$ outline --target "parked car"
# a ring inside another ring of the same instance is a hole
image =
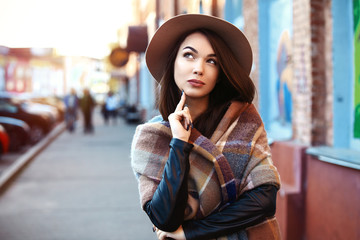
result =
[[[36,102],[32,100],[32,94],[30,93],[22,93],[4,92],[0,92],[0,98],[5,99],[11,99],[12,102],[19,104],[27,111],[31,113],[46,115],[48,119],[54,123],[56,123],[59,118],[59,114],[58,110],[54,107],[47,104],[44,104]]]
[[[22,148],[29,144],[30,144],[30,138],[31,130],[28,124],[25,122],[21,120],[13,118],[7,117],[1,117],[0,115],[0,123],[5,129],[9,137],[9,151],[15,152],[20,150]]]
[[[65,105],[62,99],[58,97],[54,96],[50,96],[32,93],[16,93],[18,94],[10,93],[6,93],[6,95],[7,95],[22,101],[26,103],[31,103],[32,107],[40,108],[40,106],[36,104],[41,104],[42,106],[46,106],[43,110],[48,111],[56,120],[54,121],[61,121],[64,119],[65,111]],[[4,92],[3,95],[5,95]]]
[[[31,96],[31,101],[36,102],[34,103],[39,103],[47,105],[49,105],[56,108],[58,112],[58,116],[57,121],[62,121],[64,120],[65,112],[65,105],[62,99],[54,96],[33,96],[32,98]]]
[[[37,103],[30,101],[25,101],[19,100],[19,103],[22,107],[24,109],[28,112],[31,113],[43,115],[46,115],[51,124],[55,124],[59,118],[59,114],[56,108],[49,105]]]
[[[54,124],[50,117],[45,113],[33,112],[29,112],[22,104],[11,98],[0,97],[0,116],[10,117],[21,120],[27,123],[30,127],[30,141],[32,144],[37,142],[45,136],[52,128]]]
[[[8,152],[9,146],[9,137],[5,129],[1,124],[0,127],[0,156],[1,156],[6,153]]]

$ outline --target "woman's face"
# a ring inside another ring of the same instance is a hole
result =
[[[178,87],[186,93],[187,97],[194,98],[207,98],[215,86],[216,84],[219,72],[218,60],[212,47],[206,36],[199,32],[195,32],[186,37],[182,44],[181,44],[176,57],[174,67],[174,79]]]

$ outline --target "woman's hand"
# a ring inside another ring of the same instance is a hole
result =
[[[171,239],[178,240],[186,240],[186,239],[182,226],[181,226],[174,232],[170,232],[172,233],[166,232],[165,232],[156,228],[155,229],[158,239],[161,240]]]
[[[183,92],[180,100],[174,112],[175,113],[170,114],[168,118],[170,125],[173,137],[187,142],[190,136],[192,124],[192,119],[190,114],[189,109],[185,104],[186,97],[184,92]]]

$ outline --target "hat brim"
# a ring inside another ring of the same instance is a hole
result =
[[[223,39],[234,55],[246,73],[250,74],[252,63],[252,51],[249,42],[241,30],[234,25],[220,18],[208,15],[200,14],[184,14],[182,15],[178,15],[170,19],[158,28],[151,40],[146,50],[145,57],[148,68],[153,77],[159,82],[161,79],[164,73],[169,54],[170,54],[179,38],[184,34],[197,29],[208,29],[218,34]]]

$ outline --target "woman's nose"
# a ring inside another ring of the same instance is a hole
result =
[[[194,63],[193,74],[199,75],[203,75],[203,65],[202,61],[196,61],[195,65]]]

